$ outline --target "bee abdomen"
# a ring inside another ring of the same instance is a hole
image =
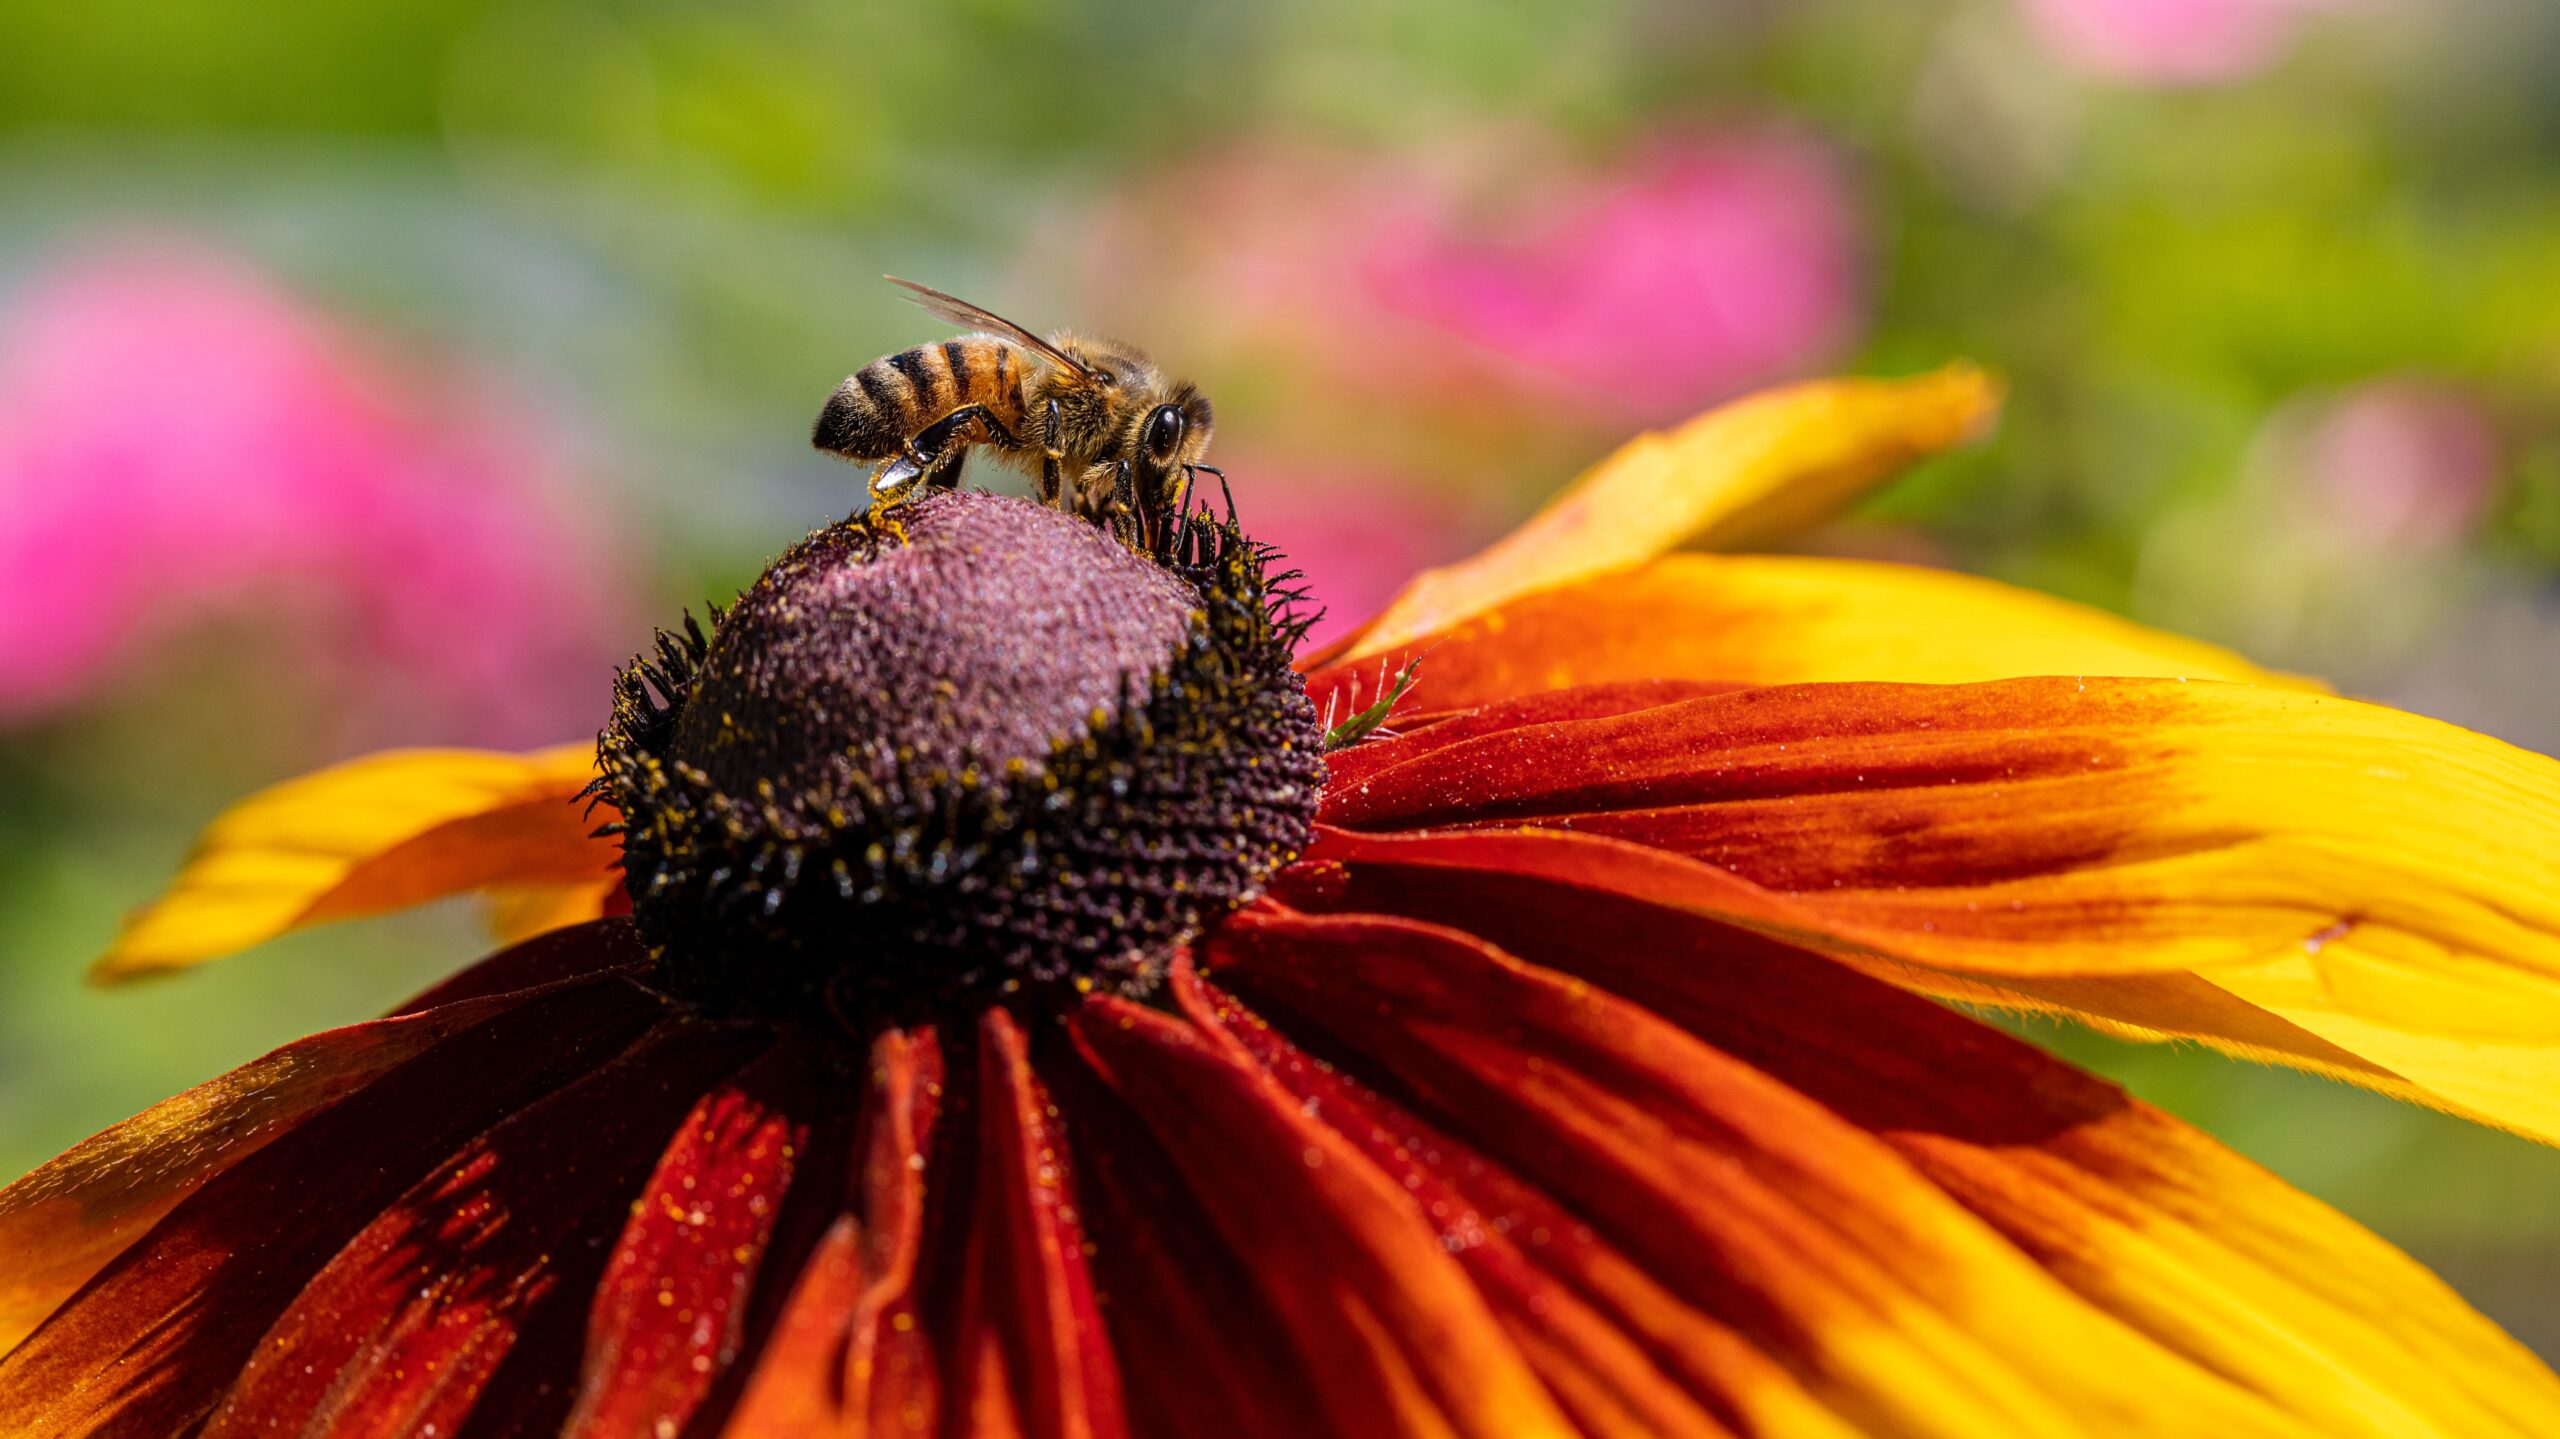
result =
[[[886,459],[898,454],[918,431],[963,405],[983,405],[1008,431],[1019,433],[1022,408],[1019,389],[1024,364],[1010,343],[987,336],[970,336],[911,349],[876,360],[847,378],[827,401],[811,436],[815,447],[858,460]]]

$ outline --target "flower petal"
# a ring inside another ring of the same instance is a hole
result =
[[[184,1433],[207,1413],[249,1357],[259,1335],[321,1265],[416,1179],[431,1160],[613,1057],[661,1013],[660,1003],[618,979],[606,978],[536,994],[392,1070],[211,1179],[121,1254],[4,1358],[0,1356],[0,1433],[74,1437],[96,1433]]]
[[[924,1228],[924,1169],[940,1107],[942,1059],[931,1029],[911,1033],[892,1028],[873,1040],[856,1179],[860,1213],[841,1216],[809,1258],[724,1432],[731,1439],[817,1439],[873,1433],[930,1432],[936,1396],[934,1369],[916,1313],[914,1285]]]
[[[199,838],[195,853],[162,896],[130,919],[91,972],[102,983],[189,966],[232,953],[307,924],[381,913],[476,889],[539,883],[596,883],[606,878],[619,850],[589,836],[594,826],[576,797],[593,775],[593,746],[580,743],[523,755],[461,750],[408,750],[372,755],[278,785],[250,797],[219,818]]]
[[[552,1310],[575,1325],[605,1266],[607,1248],[675,1125],[700,1094],[752,1057],[760,1038],[736,1029],[671,1020],[620,1058],[497,1125],[446,1158],[349,1241],[310,1281],[248,1353],[246,1365],[203,1431],[203,1439],[300,1432],[364,1439],[457,1431],[528,1328]]]
[[[1307,683],[1314,702],[1349,713],[1361,698],[1378,693],[1377,676],[1420,658],[1419,681],[1403,710],[1452,710],[1565,687],[1679,679],[1723,682],[1736,687],[1853,680],[1958,683],[2044,675],[2181,677],[2311,688],[2306,682],[2259,668],[2229,651],[2135,624],[2098,610],[1966,575],[1903,565],[1806,557],[1672,555],[1635,568],[1521,596],[1436,632],[1312,672]]]
[[[2419,1266],[2357,1226],[2186,1126],[2022,1042],[1820,957],[1714,921],[1518,868],[1472,872],[1404,863],[1357,863],[1336,902],[1464,926],[1520,956],[1607,987],[1796,1088],[1876,1135],[2086,1299],[2334,1435],[2560,1433],[2560,1380]]]
[[[1092,1257],[1097,1287],[1112,1298],[1104,1312],[1117,1353],[1134,1358],[1121,1374],[1133,1427],[1142,1433],[1197,1439],[1291,1439],[1329,1432],[1329,1422],[1317,1405],[1318,1386],[1244,1263],[1210,1224],[1167,1220],[1199,1213],[1199,1202],[1170,1155],[1128,1103],[1082,1062],[1047,1065],[1043,1074],[1070,1120],[1076,1152],[1079,1207],[1091,1232],[1105,1237]],[[1154,1362],[1154,1356],[1179,1354],[1179,1363]]]
[[[629,897],[618,875],[569,884],[525,885],[492,888],[489,893],[490,931],[500,944],[513,944],[580,923],[630,913]]]
[[[1399,766],[1385,743],[1333,817],[1368,826],[1424,783],[1437,798],[1397,823],[1503,816],[1634,840],[1707,863],[1651,875],[1665,899],[1814,945],[1916,990],[1963,1001],[2073,1015],[2130,1038],[2193,1038],[2244,1057],[2293,1065],[2560,1144],[2560,989],[2554,989],[2554,767],[2550,761],[2430,721],[2337,700],[2240,688],[2095,682],[1931,691],[1836,686],[1837,694],[1754,691],[1748,713],[1663,715],[1654,764],[1577,724],[1510,738],[1539,754],[1501,780],[1493,752],[1461,744]],[[1958,712],[2017,705],[2019,725]]]
[[[1073,1017],[1070,1029],[1108,1081],[1155,1131],[1198,1197],[1205,1218],[1245,1261],[1298,1348],[1334,1434],[1563,1437],[1573,1433],[1408,1196],[1246,1060],[1192,1027],[1123,1000],[1096,1000]]]
[[[478,962],[397,1011],[393,1017],[306,1037],[100,1132],[0,1192],[0,1350],[4,1354],[53,1309],[188,1195],[312,1116],[437,1044],[533,997],[530,991],[593,977],[628,965],[642,957],[625,928],[555,933]]]
[[[1988,427],[2000,399],[1998,384],[1972,366],[1959,365],[1898,382],[1856,379],[1809,383],[1752,395],[1717,408],[1667,433],[1644,433],[1586,472],[1518,530],[1468,560],[1419,574],[1380,614],[1320,659],[1345,661],[1389,652],[1523,594],[1632,566],[1684,544],[1725,548],[1810,523],[1918,460],[1976,437]]]
[[[1683,1303],[1556,1201],[1471,1147],[1329,1065],[1310,1059],[1258,1017],[1184,968],[1175,972],[1176,997],[1195,1024],[1224,1033],[1386,1174],[1397,1177],[1427,1214],[1539,1377],[1584,1435],[1642,1438],[1688,1434],[1782,1433],[1803,1436],[1851,1434],[1845,1420],[1812,1399],[1783,1368],[1734,1331]]]
[[[979,1149],[976,1174],[977,1209],[960,1284],[954,1399],[967,1405],[972,1433],[1024,1435],[1032,1439],[1105,1439],[1126,1434],[1117,1365],[1096,1304],[1055,1108],[1031,1070],[1026,1039],[1008,1014],[989,1010],[979,1028]]]
[[[512,994],[470,1001],[308,1036],[102,1131],[0,1191],[0,1353],[5,1353],[112,1258],[205,1183],[402,1062],[520,1002]]]
[[[1372,771],[1355,790],[1330,796],[1325,819],[1357,828],[1523,821],[1640,841],[1724,868],[1814,911],[1838,944],[1961,974],[2030,978],[2195,972],[2341,1015],[2454,1037],[2539,1043],[2560,1038],[2560,764],[2435,721],[2330,697],[2227,684],[2051,679],[1956,687],[1877,685],[1790,686],[1710,697],[1625,715],[1488,734]]]
[[[1391,1079],[1425,1111],[1547,1191],[1684,1299],[1750,1336],[1860,1430],[1914,1435],[2319,1433],[2083,1301],[1871,1135],[1776,1080],[1587,983],[1524,963],[1458,931],[1378,915],[1300,916],[1269,905],[1222,930],[1214,957],[1255,1007],[1327,1038],[1333,1048]]]
[[[681,1431],[739,1348],[748,1303],[820,1102],[818,1070],[805,1050],[786,1043],[714,1088],[685,1117],[636,1201],[598,1286],[588,1321],[577,1401],[562,1435],[582,1439]]]

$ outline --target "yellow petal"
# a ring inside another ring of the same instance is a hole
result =
[[[1749,896],[1691,887],[1705,904],[1861,963],[1898,964],[1916,988],[1965,983],[2118,1022],[2296,1062],[2557,1141],[2549,1047],[2560,1043],[2560,763],[2429,719],[2327,696],[2233,684],[2037,678],[1971,686],[1811,685],[1744,691],[1617,714],[1434,740],[1433,728],[1362,750],[1327,793],[1324,819],[1363,830],[1525,823],[1617,837],[1700,861],[1785,911],[1742,914]]]
[[[194,853],[164,895],[131,917],[91,975],[103,983],[189,966],[232,953],[307,924],[386,912],[454,894],[507,885],[593,883],[604,878],[617,852],[613,844],[588,837],[595,823],[575,797],[593,775],[593,746],[576,743],[523,755],[463,750],[398,750],[357,759],[259,792],[221,816],[200,836]]]
[[[1918,460],[1980,435],[1998,409],[1999,385],[1973,366],[1958,365],[1908,380],[1832,380],[1764,392],[1721,406],[1671,431],[1644,433],[1584,474],[1518,530],[1470,559],[1419,574],[1378,616],[1328,658],[1352,659],[1396,648],[1519,595],[1641,563],[1682,544],[1728,547],[1812,522]]]
[[[622,888],[618,876],[572,884],[516,886],[497,889],[490,896],[490,929],[499,944],[511,946],[551,931],[594,920],[615,912],[613,901]]]
[[[2172,976],[2034,978],[1965,976],[1914,966],[1881,973],[1910,989],[1965,1003],[2072,1019],[2120,1038],[2144,1042],[2196,1041],[2238,1057],[2319,1074],[2560,1146],[2560,1036],[2483,1038],[2348,1012],[2317,992],[2316,972],[2288,958],[2261,965]]]
[[[2043,675],[2195,678],[2306,688],[2307,682],[2259,668],[2225,649],[2144,627],[2098,610],[1959,573],[1890,564],[1819,558],[1684,554],[1514,599],[1388,654],[1328,665],[1309,674],[1308,686],[1320,709],[1338,688],[1342,709],[1411,656],[1423,660],[1408,711],[1440,711],[1573,686],[1676,679],[1755,685],[1856,680],[1955,683]]]

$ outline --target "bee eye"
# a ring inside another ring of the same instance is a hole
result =
[[[1170,406],[1159,407],[1153,414],[1146,429],[1144,444],[1150,456],[1159,461],[1169,460],[1181,443],[1188,424],[1180,409]]]

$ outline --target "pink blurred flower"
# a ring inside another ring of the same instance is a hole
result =
[[[2021,0],[2026,16],[2048,47],[2064,60],[2092,75],[2138,84],[2169,85],[2227,82],[2259,73],[2287,52],[2300,19],[2312,11],[2334,8],[2351,0]]]
[[[2502,472],[2501,448],[2493,422],[2474,398],[2449,386],[2410,377],[2372,381],[2339,398],[2311,419],[2295,441],[2293,465],[2322,513],[2347,534],[2372,547],[2433,549],[2450,546],[2468,534],[2494,501]]]
[[[49,711],[94,693],[159,635],[212,611],[254,602],[262,629],[283,621],[288,643],[319,633],[335,650],[308,658],[341,664],[412,733],[500,743],[555,735],[566,721],[589,721],[605,663],[610,566],[601,545],[556,508],[538,436],[485,395],[387,364],[358,339],[238,262],[194,251],[136,247],[69,263],[24,284],[0,322],[0,717]]]
[[[1286,353],[1289,377],[1378,411],[1400,402],[1495,412],[1497,424],[1572,415],[1607,428],[1681,413],[1751,384],[1818,365],[1855,337],[1863,311],[1861,226],[1841,164],[1828,148],[1804,136],[1770,131],[1711,138],[1663,137],[1596,168],[1539,139],[1506,132],[1448,152],[1375,158],[1268,143],[1204,157],[1164,182],[1124,196],[1100,219],[1091,248],[1111,309],[1178,343],[1247,368]]]
[[[1606,173],[1559,175],[1515,198],[1507,213],[1489,219],[1449,213],[1389,215],[1368,237],[1359,270],[1371,296],[1387,310],[1440,326],[1561,383],[1600,390],[1651,410],[1674,411],[1808,364],[1841,346],[1855,326],[1860,290],[1857,219],[1830,155],[1799,139],[1755,137],[1714,143],[1662,142]]]
[[[1275,545],[1291,567],[1304,571],[1311,602],[1325,612],[1309,633],[1311,646],[1320,646],[1380,609],[1418,570],[1457,559],[1499,534],[1496,518],[1403,482],[1395,476],[1343,468],[1267,464],[1249,456],[1232,461],[1236,474],[1252,476],[1253,486],[1240,508],[1256,539]]]

